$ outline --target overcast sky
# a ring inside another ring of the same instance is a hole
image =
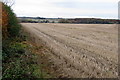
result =
[[[39,17],[37,16],[42,17],[47,17],[52,18],[52,17],[56,18],[60,17],[58,18],[81,18],[85,17],[86,18],[90,17],[93,18],[91,17],[100,18],[118,18],[118,1],[120,0],[15,0],[15,2],[14,6],[12,6],[13,9],[17,16],[21,17],[22,16],[26,16]]]

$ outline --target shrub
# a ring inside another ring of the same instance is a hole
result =
[[[20,26],[21,25],[16,25],[18,26],[12,26],[8,28],[8,32],[10,37],[14,37],[19,36]]]
[[[7,24],[6,27],[7,27],[7,30],[4,30],[8,32],[5,32],[5,33],[8,33],[8,35],[7,36],[9,36],[9,37],[15,37],[19,35],[19,31],[20,31],[20,24],[18,24],[18,21],[15,14],[14,13],[10,6],[7,6],[7,5],[3,4],[3,9],[4,11],[7,12],[6,14],[7,14],[7,18],[6,19],[7,20]],[[3,33],[4,33],[4,32]]]
[[[59,20],[59,23],[68,23],[70,22],[66,19],[63,19]]]

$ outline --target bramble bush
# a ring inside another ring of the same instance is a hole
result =
[[[3,8],[6,13],[1,15],[3,15],[3,19],[5,14],[8,16],[6,17],[5,17],[4,21],[7,21],[5,24],[8,24],[2,27],[8,27],[6,29],[8,30],[4,30],[9,32],[6,32],[8,37],[15,37],[19,35],[21,25],[17,23],[19,22],[18,21],[16,17],[16,16],[10,6],[8,6],[4,4],[3,3]],[[6,19],[7,20],[5,20],[5,19]],[[3,33],[4,33],[4,32],[3,31]]]

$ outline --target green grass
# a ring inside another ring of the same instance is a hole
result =
[[[39,78],[51,78],[51,75],[49,75],[44,71],[43,71],[42,67],[41,67],[37,65],[33,65],[34,70],[33,75],[38,77]]]
[[[3,56],[3,80],[7,78],[15,79],[16,78],[22,78],[26,79],[27,77],[27,79],[32,78],[43,78],[41,79],[47,78],[51,78],[51,75],[48,75],[47,72],[43,71],[42,65],[37,64],[37,55],[36,55],[33,53],[32,52],[30,49],[31,49],[30,44],[25,44],[21,42],[25,41],[24,42],[26,41],[25,37],[26,39],[25,35],[23,35],[19,37],[18,38],[10,39],[6,41],[3,41],[5,42],[3,43],[8,45],[4,45],[3,48],[4,55]],[[42,48],[41,46],[40,48]]]

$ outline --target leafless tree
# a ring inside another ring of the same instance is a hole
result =
[[[15,1],[16,0],[2,0],[2,2],[7,5],[10,6],[14,5]],[[0,0],[0,1],[1,1],[1,0]]]

